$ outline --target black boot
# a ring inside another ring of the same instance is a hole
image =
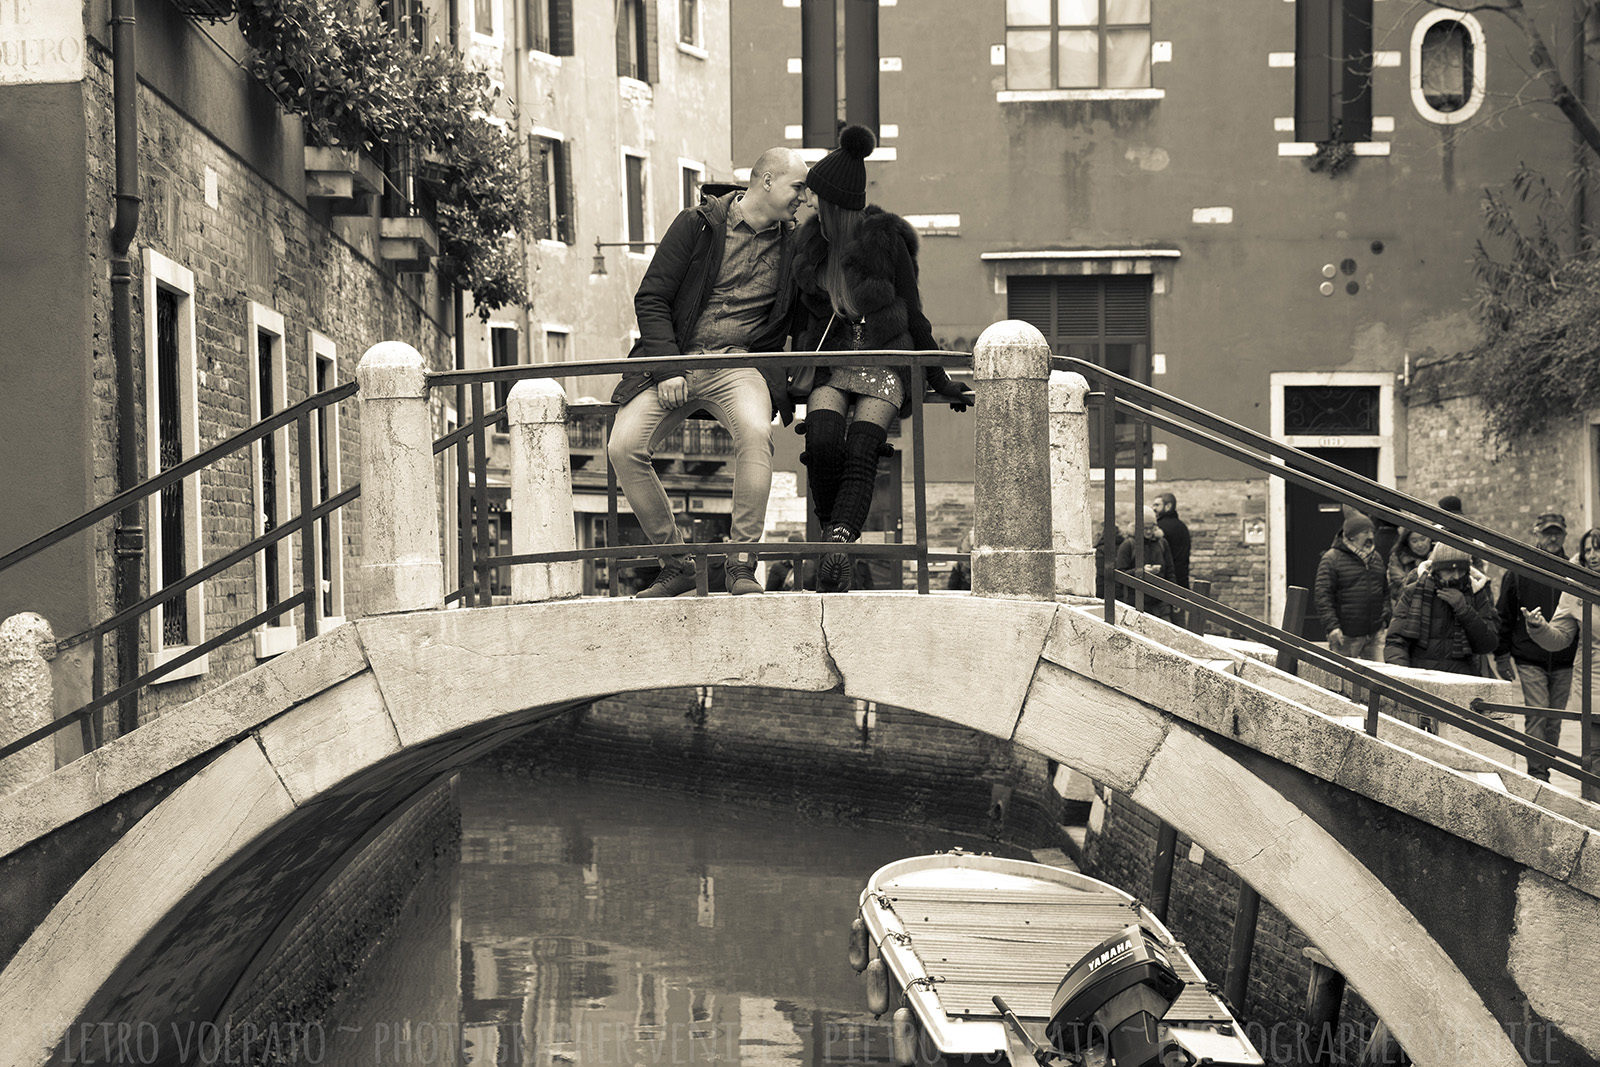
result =
[[[886,440],[886,430],[872,423],[857,421],[850,426],[845,442],[844,471],[831,515],[831,525],[846,527],[853,542],[858,537],[869,515],[877,476],[880,451]]]
[[[840,413],[828,410],[808,412],[805,422],[806,449],[801,458],[808,468],[808,495],[820,526],[825,533],[830,524],[845,463],[845,419]]]
[[[852,423],[846,438],[844,471],[833,510],[832,521],[824,532],[827,540],[842,543],[855,542],[859,537],[870,511],[877,473],[880,450],[886,439],[886,430],[868,422]],[[852,562],[846,553],[836,552],[823,556],[819,569],[819,588],[826,591],[844,591],[850,588]]]

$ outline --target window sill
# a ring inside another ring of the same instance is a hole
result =
[[[1390,156],[1391,142],[1351,142],[1350,146],[1354,155],[1360,157]],[[1278,153],[1282,157],[1309,157],[1316,155],[1318,144],[1310,142],[1279,142]]]
[[[565,242],[557,239],[549,238],[539,238],[538,242],[539,248],[565,253],[570,246]]]
[[[297,630],[292,626],[272,626],[258,628],[253,635],[255,656],[258,660],[274,657],[295,647],[297,643]]]
[[[150,683],[157,686],[201,676],[209,671],[209,652]],[[148,669],[154,669],[188,652],[194,646],[177,646],[164,648],[153,652],[148,656]]]
[[[709,55],[708,50],[700,46],[679,40],[677,44],[678,51],[684,54],[703,60],[709,60]]]
[[[653,89],[650,83],[631,76],[619,75],[618,79],[621,95],[625,98],[634,99],[653,100]]]
[[[528,56],[531,61],[558,68],[563,65],[562,57],[537,49],[529,49]]]
[[[1087,101],[1147,101],[1164,99],[1165,91],[1160,88],[1127,88],[1123,89],[1066,89],[1044,90],[1009,90],[996,92],[996,100],[1000,103],[1025,103]]]
[[[1130,482],[1134,480],[1135,474],[1133,469],[1119,466],[1116,470],[1116,481],[1120,483],[1126,481]],[[1105,479],[1105,469],[1096,467],[1090,469],[1090,481],[1103,483]],[[1158,472],[1158,467],[1148,467],[1143,470],[1143,478],[1147,481],[1156,479]]]

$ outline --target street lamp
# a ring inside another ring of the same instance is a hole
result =
[[[608,273],[605,262],[603,249],[610,247],[655,247],[658,243],[654,241],[626,241],[604,242],[597,238],[594,243],[596,250],[591,271],[591,275],[604,275]]]

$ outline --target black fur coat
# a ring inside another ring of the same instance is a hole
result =
[[[856,344],[848,321],[834,318],[831,331],[828,327],[833,311],[821,272],[829,250],[816,218],[796,231],[795,276],[798,287],[793,351],[810,352],[819,349],[877,349],[930,350],[938,348],[919,298],[917,255],[919,241],[916,232],[902,217],[868,204],[856,236],[843,251],[843,273],[863,323],[861,341]],[[928,387],[943,394],[958,389],[941,368],[931,367],[926,370]],[[910,414],[909,393],[900,415]],[[902,381],[909,381],[907,370],[901,369]]]

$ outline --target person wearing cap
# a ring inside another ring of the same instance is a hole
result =
[[[1535,640],[1529,630],[1554,617],[1559,600],[1559,590],[1530,575],[1512,571],[1503,576],[1498,601],[1499,640],[1495,654],[1495,664],[1500,677],[1519,679],[1528,709],[1564,709],[1569,698],[1575,658],[1575,642],[1556,649],[1547,649]],[[1553,511],[1539,515],[1531,528],[1538,550],[1564,557],[1566,523],[1564,516]],[[1525,733],[1553,745],[1560,743],[1561,718],[1530,710],[1525,715]],[[1550,765],[1534,755],[1528,758],[1528,775],[1549,781]]]
[[[1313,590],[1313,605],[1332,651],[1348,657],[1374,660],[1378,658],[1378,634],[1387,623],[1388,613],[1385,565],[1375,548],[1375,525],[1365,515],[1354,514],[1347,518],[1332,545],[1320,558]]]
[[[1385,648],[1385,661],[1390,664],[1472,675],[1477,674],[1477,657],[1495,650],[1498,638],[1498,625],[1487,577],[1473,567],[1465,550],[1439,542],[1403,587],[1390,621]]]
[[[773,147],[756,160],[748,188],[725,193],[679,213],[659,242],[634,299],[639,335],[629,358],[698,353],[769,352],[782,349],[792,317],[793,218],[805,195],[805,163],[794,149]],[[772,479],[772,424],[774,413],[792,419],[786,368],[717,367],[687,371],[640,371],[624,373],[611,399],[619,405],[607,453],[631,509],[652,545],[673,545],[684,541],[653,463],[653,445],[694,413],[704,412],[729,431],[734,447],[730,540],[760,541]],[[697,588],[693,561],[683,553],[667,553],[655,581],[638,597],[681,596]],[[729,556],[723,586],[732,594],[762,593],[750,558]]]
[[[795,274],[798,290],[793,349],[797,352],[848,350],[938,350],[918,288],[918,238],[915,229],[902,218],[866,202],[866,157],[875,149],[875,136],[865,127],[851,125],[841,131],[838,147],[812,166],[805,180],[818,216],[798,229]],[[925,387],[904,368],[865,364],[817,367],[807,392],[803,460],[808,467],[808,495],[826,541],[844,544],[858,540],[870,510],[880,457],[892,419],[910,415],[912,389]],[[849,557],[843,551],[825,554],[819,567],[823,591],[840,591],[849,587]],[[958,412],[971,402],[971,391],[952,382],[941,368],[929,367],[925,384],[949,398]]]
[[[1174,569],[1172,553],[1160,526],[1154,507],[1144,506],[1142,528],[1144,573],[1171,581]],[[1134,533],[1117,546],[1116,566],[1118,570],[1132,573],[1135,568],[1135,538],[1140,533]],[[1145,597],[1145,612],[1170,620],[1176,616],[1175,606],[1146,592]],[[1117,592],[1118,598],[1131,603],[1134,599],[1134,590],[1120,585]]]

